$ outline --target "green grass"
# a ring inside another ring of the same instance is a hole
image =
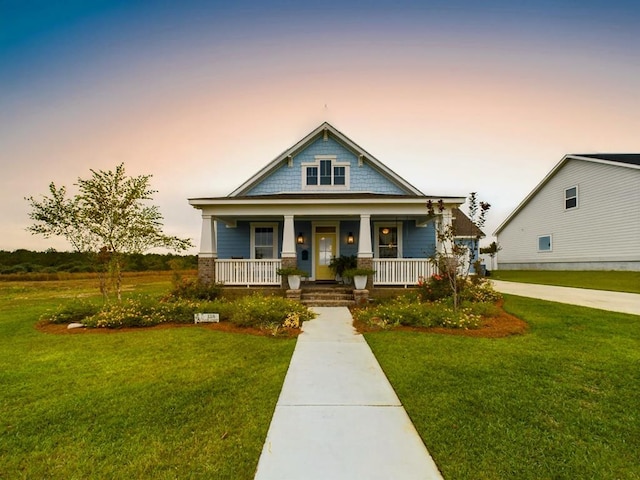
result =
[[[33,327],[41,313],[76,295],[92,296],[97,290],[92,281],[79,282],[8,283],[0,285],[0,445],[0,478],[100,479],[105,478],[207,478],[252,479],[295,343],[293,339],[277,339],[213,331],[199,326],[96,334],[58,335],[41,333]],[[149,278],[128,286],[128,292],[162,292],[169,288],[168,280]]]
[[[523,270],[519,271],[501,270],[491,271],[491,279],[529,283],[574,287],[591,289],[615,291],[635,293],[640,293],[640,272],[622,271],[529,271]]]
[[[498,339],[486,339],[394,331],[368,333],[366,338],[446,479],[636,479],[640,478],[640,329],[640,317],[511,296],[506,296],[505,309],[531,323],[529,334]]]

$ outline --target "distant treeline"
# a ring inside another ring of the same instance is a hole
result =
[[[76,252],[59,252],[52,249],[42,252],[20,249],[12,252],[0,250],[0,274],[37,273],[56,273],[60,272],[79,273],[96,271],[96,262],[87,254]],[[159,271],[175,269],[197,269],[197,255],[184,256],[172,254],[161,254],[149,253],[147,254],[135,254],[125,255],[126,260],[123,271],[137,272],[144,271]]]

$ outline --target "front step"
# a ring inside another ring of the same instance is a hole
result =
[[[300,299],[301,303],[307,306],[350,306],[355,305],[355,303],[352,289],[345,287],[312,287],[310,288],[305,288],[302,290]]]

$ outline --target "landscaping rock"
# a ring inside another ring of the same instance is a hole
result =
[[[84,324],[80,323],[70,323],[69,325],[68,323],[67,329],[71,329],[84,328],[85,326]]]

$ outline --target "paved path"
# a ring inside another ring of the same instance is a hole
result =
[[[624,313],[640,315],[640,294],[607,291],[533,284],[491,280],[494,287],[498,292],[540,299],[583,306]]]
[[[261,455],[255,480],[308,480],[443,479],[364,338],[353,329],[351,316],[347,307],[316,307],[317,318],[304,324],[303,333],[299,336]]]

